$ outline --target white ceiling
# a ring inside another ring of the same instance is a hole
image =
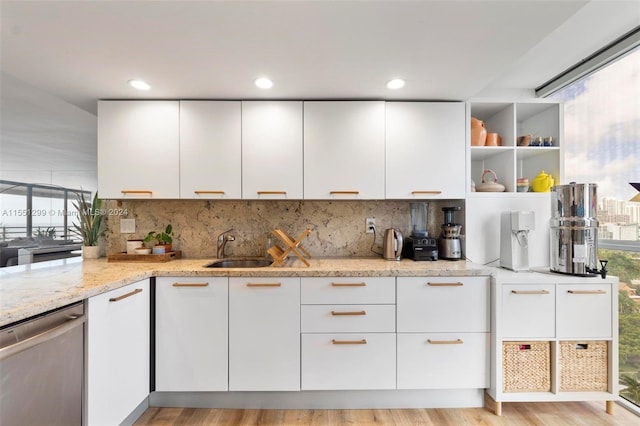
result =
[[[43,106],[30,104],[28,97],[19,97],[20,87],[30,87],[95,115],[97,99],[120,98],[247,99],[383,99],[459,100],[518,92],[531,94],[532,89],[640,24],[640,1],[520,1],[247,1],[0,1],[0,52],[2,76],[2,157],[12,152],[14,141],[29,143],[30,131],[7,138],[8,118],[19,116],[26,123],[32,108],[42,115]],[[262,74],[271,77],[276,85],[266,92],[255,87],[251,81]],[[154,88],[148,92],[135,91],[126,84],[132,78],[146,79]],[[384,83],[395,76],[406,79],[406,87],[396,91],[386,90]],[[59,107],[48,107],[48,119],[55,122]],[[70,152],[65,145],[46,158],[55,163],[55,152]],[[80,149],[81,161],[86,162],[86,149]],[[68,114],[60,118],[66,127]],[[49,146],[57,142],[45,137]],[[84,133],[87,122],[81,118]]]

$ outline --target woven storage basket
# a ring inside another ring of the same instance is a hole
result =
[[[608,369],[607,365],[608,355],[608,347],[606,341],[560,341],[560,391],[568,392],[571,391],[608,391]]]
[[[503,342],[503,392],[546,392],[550,391],[550,342]]]

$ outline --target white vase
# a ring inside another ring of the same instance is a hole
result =
[[[100,257],[100,247],[98,246],[83,246],[82,249],[82,257],[85,259],[96,259]]]

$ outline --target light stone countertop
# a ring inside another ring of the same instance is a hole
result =
[[[309,258],[311,266],[307,267],[297,259],[289,259],[284,267],[221,269],[203,267],[216,259],[181,259],[162,263],[138,262],[109,262],[105,259],[89,260],[75,258],[2,268],[0,270],[0,326],[2,326],[118,288],[152,276],[210,276],[281,277],[294,276],[305,277],[342,276],[346,277],[365,276],[487,276],[495,274],[495,268],[464,261],[433,261],[416,262],[412,260],[387,261],[378,257],[374,258]]]

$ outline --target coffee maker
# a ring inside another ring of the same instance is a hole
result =
[[[441,226],[442,232],[439,242],[439,256],[441,259],[452,260],[458,260],[462,258],[460,235],[462,225],[454,223],[454,212],[462,210],[460,206],[456,206],[454,207],[443,207],[442,210],[444,212],[445,220],[443,225]]]
[[[430,260],[434,261],[438,259],[438,251],[436,239],[428,236],[427,226],[428,220],[428,210],[429,202],[414,202],[410,204],[411,226],[411,235],[405,238],[402,256],[417,261],[426,261]]]
[[[535,217],[533,211],[508,211],[501,214],[500,251],[500,266],[514,271],[529,271],[528,235],[531,230],[535,230]]]

